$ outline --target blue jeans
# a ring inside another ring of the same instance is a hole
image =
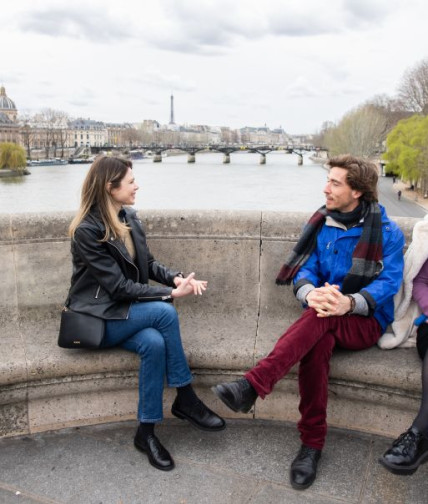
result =
[[[105,335],[101,347],[106,348],[118,346],[127,350],[137,353],[140,357],[138,418],[140,422],[151,423],[160,422],[163,418],[163,390],[165,375],[168,387],[181,387],[189,384],[193,380],[182,345],[177,312],[173,305],[168,303],[155,301],[154,302],[132,303],[128,319],[116,320],[107,320]]]

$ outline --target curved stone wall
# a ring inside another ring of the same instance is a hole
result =
[[[67,229],[73,214],[67,213],[0,215],[0,276],[2,283],[0,294],[0,338],[2,345],[0,356],[0,436],[19,434],[88,423],[95,423],[135,417],[137,394],[136,390],[138,362],[137,357],[122,350],[93,351],[60,349],[56,344],[60,310],[68,289],[71,270]],[[274,282],[277,271],[297,238],[309,214],[272,212],[182,211],[140,211],[140,218],[145,222],[150,248],[157,259],[186,272],[195,271],[198,277],[208,280],[210,286],[204,296],[187,298],[176,303],[180,316],[185,349],[195,376],[195,384],[206,401],[227,416],[233,415],[223,408],[208,389],[212,384],[241,374],[269,351],[280,334],[299,316],[301,309],[289,287],[277,287]],[[332,361],[329,418],[332,425],[394,435],[402,431],[416,411],[420,395],[420,364],[413,349],[383,352],[375,348],[365,352],[337,352]],[[298,417],[295,373],[291,373],[267,400],[257,402],[253,415],[258,417],[294,420]],[[415,219],[396,219],[409,240]],[[167,415],[173,391],[166,391],[165,398]]]

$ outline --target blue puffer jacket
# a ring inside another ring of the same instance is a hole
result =
[[[309,283],[317,287],[323,286],[325,282],[342,286],[342,282],[352,265],[352,253],[362,233],[362,224],[347,230],[325,224],[318,235],[316,248],[307,261],[301,268],[294,279],[294,283],[304,284]],[[362,289],[361,293],[366,299],[370,299],[374,306],[373,314],[380,324],[383,332],[393,320],[394,314],[394,307],[393,298],[401,285],[404,265],[403,250],[405,242],[403,234],[397,224],[389,220],[384,208],[380,205],[382,217],[383,251],[383,271],[367,286]]]

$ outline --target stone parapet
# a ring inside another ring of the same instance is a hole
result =
[[[63,427],[136,418],[138,357],[120,349],[97,351],[60,349],[56,344],[61,307],[67,294],[71,273],[70,245],[67,232],[72,213],[35,214],[0,215],[0,276],[2,283],[0,294],[0,338],[2,345],[0,356],[0,436],[30,433]],[[209,288],[203,296],[180,299],[176,303],[180,318],[184,345],[199,394],[213,407],[226,416],[236,416],[220,404],[208,388],[214,384],[239,376],[269,351],[278,337],[302,313],[290,287],[276,287],[274,279],[285,257],[294,244],[308,215],[303,213],[215,211],[139,211],[145,225],[151,251],[161,262],[186,272],[195,271],[198,278],[209,280]],[[420,398],[420,363],[414,349],[382,351],[376,347],[362,352],[335,351],[331,364],[329,423],[341,427],[394,436],[406,428],[416,412]],[[295,420],[298,414],[296,376],[294,369],[265,401],[258,400],[251,414],[257,418]],[[415,219],[396,218],[409,243]],[[167,416],[174,391],[165,390],[165,412]]]

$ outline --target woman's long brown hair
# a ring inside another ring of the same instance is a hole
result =
[[[97,206],[100,216],[105,226],[106,232],[101,241],[107,241],[112,237],[117,238],[123,236],[127,229],[127,226],[119,220],[110,192],[111,190],[119,187],[129,168],[132,168],[132,162],[124,158],[116,157],[101,156],[96,159],[91,166],[82,185],[80,206],[77,214],[72,221],[69,228],[69,234],[73,239],[76,230],[82,221],[88,214],[93,206]]]

